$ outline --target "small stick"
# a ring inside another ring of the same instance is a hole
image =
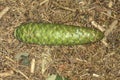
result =
[[[8,7],[4,8],[0,13],[0,20],[4,14],[8,12],[10,8]]]
[[[104,34],[105,34],[105,36],[102,40],[103,44],[107,47],[108,45],[106,41],[108,39],[106,37],[115,29],[119,26],[115,26],[118,24],[118,20],[114,20],[109,26],[109,29],[106,30]]]
[[[23,76],[28,80],[30,80],[24,73],[19,70],[15,69],[16,68],[11,67],[15,72],[19,73]]]
[[[41,65],[42,71],[41,69],[42,74],[44,74],[46,70],[47,70],[49,66],[52,61],[51,55],[49,51],[49,48],[48,51],[45,47],[46,53],[42,53],[42,61]]]
[[[88,73],[86,73],[82,75],[81,74],[80,78],[91,75]]]
[[[0,73],[0,77],[5,77],[13,75],[15,73],[11,70],[6,72]]]
[[[106,30],[100,26],[97,22],[93,21],[90,23],[95,27],[99,29],[99,30],[103,32],[104,31]],[[101,40],[103,44],[107,47],[108,45],[105,39],[105,38]]]
[[[120,19],[118,19],[104,12],[100,12],[103,14],[114,19],[120,20]]]
[[[81,60],[83,59],[76,58],[76,60],[82,62],[86,62],[87,64],[87,61],[85,60]]]
[[[119,26],[115,26],[118,24],[118,20],[114,20],[109,26],[109,29],[106,30],[105,35],[106,36],[108,36],[112,31],[118,27]]]
[[[40,5],[42,5],[47,2],[49,2],[49,0],[45,0],[41,2]]]
[[[108,4],[108,7],[111,8],[112,8],[113,4],[113,2],[111,0]]]
[[[96,77],[100,77],[100,75],[93,73],[93,76]]]
[[[6,59],[14,63],[16,63],[14,60],[7,56],[5,56]]]
[[[107,42],[106,41],[106,37],[102,39],[101,41],[107,48],[109,46]]]
[[[90,23],[95,27],[99,29],[99,30],[103,32],[104,31],[105,31],[104,27],[103,29],[102,26],[100,26],[97,22],[93,21]]]
[[[33,73],[34,73],[35,67],[35,59],[33,58],[31,62],[31,67],[30,72]]]
[[[63,6],[58,4],[59,3],[54,2],[52,3],[63,9],[74,12],[77,10],[73,9],[66,7]]]
[[[108,55],[104,55],[106,56],[102,59],[104,60],[108,60],[107,59],[117,53],[113,52],[110,52],[112,53],[108,53]]]

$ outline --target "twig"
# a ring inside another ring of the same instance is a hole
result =
[[[81,75],[80,78],[91,75],[88,73],[85,74]]]
[[[118,20],[114,20],[109,26],[109,29],[106,30],[105,35],[106,36],[108,36],[112,31],[118,27],[119,26],[115,26],[118,24]]]
[[[54,2],[52,3],[63,9],[74,12],[77,10],[73,9],[66,7],[63,6],[58,4],[59,3]]]
[[[120,19],[118,19],[104,12],[100,12],[103,14],[114,19],[120,20]]]
[[[112,53],[107,53],[109,54],[104,56],[106,57],[103,58],[104,61],[107,60],[107,59],[117,53],[113,52],[110,52]]]
[[[83,60],[79,58],[76,58],[77,61],[83,62],[87,63],[87,60]]]
[[[95,27],[99,29],[99,30],[103,32],[104,31],[106,30],[96,22],[94,21],[92,21],[91,24]]]
[[[108,6],[110,8],[112,8],[113,4],[113,2],[111,1],[109,1]]]
[[[109,26],[109,29],[106,30],[104,34],[105,34],[105,36],[102,40],[103,44],[107,47],[108,45],[106,41],[108,39],[106,37],[115,29],[119,26],[115,26],[118,24],[118,20],[114,20]]]
[[[49,66],[52,61],[51,54],[50,55],[49,48],[48,50],[47,49],[44,50],[47,50],[46,52],[47,53],[42,53],[42,61],[41,65],[42,69],[41,72],[42,70],[42,74],[44,74],[46,70],[47,70]]]
[[[45,0],[41,2],[40,5],[42,5],[47,2],[49,2],[49,0]]]
[[[7,56],[5,56],[6,59],[14,63],[16,63],[14,60]]]
[[[13,75],[15,73],[11,70],[6,72],[0,73],[0,77],[5,77]]]
[[[31,62],[31,67],[30,72],[33,73],[34,73],[35,67],[35,59],[33,58]]]
[[[0,13],[0,20],[4,14],[7,13],[10,8],[8,7],[4,8]]]
[[[30,80],[24,73],[19,70],[15,69],[16,68],[11,67],[15,72],[19,73],[23,76],[28,80]]]
[[[102,39],[101,41],[107,48],[109,46],[106,40],[106,37]]]
[[[100,77],[100,75],[93,73],[93,77]]]

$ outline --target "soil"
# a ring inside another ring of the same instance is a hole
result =
[[[0,0],[0,55],[0,80],[45,80],[49,75],[54,74],[58,74],[67,78],[70,80],[120,80],[120,0]],[[15,38],[13,34],[15,29],[22,23],[27,23],[30,22],[36,22],[53,23],[69,25],[73,25],[83,27],[90,27],[100,29],[105,34],[104,39],[95,43],[87,44],[83,45],[65,46],[42,46],[34,44],[29,44],[19,41]],[[28,65],[23,64],[21,58],[20,60],[15,59],[15,57],[25,53],[29,55],[24,59],[28,60]],[[41,56],[46,53],[48,59],[49,65],[47,62],[43,64],[42,60],[45,59]],[[43,67],[40,65],[45,64],[47,65],[45,72],[42,72]],[[34,65],[35,62],[35,66],[32,73],[31,69],[31,65]],[[33,63],[32,60],[36,60]],[[3,9],[7,8],[6,11]],[[1,14],[4,13],[3,15]]]

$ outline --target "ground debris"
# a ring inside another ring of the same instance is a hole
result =
[[[120,57],[119,52],[120,54],[120,22],[119,24],[120,16],[120,0],[33,0],[0,0],[0,76],[2,76],[1,80],[25,80],[23,79],[32,80],[45,80],[46,75],[57,74],[58,72],[60,76],[64,76],[72,80],[119,80],[120,71],[120,67],[119,63]],[[27,23],[30,22],[35,22],[54,23],[70,25],[75,25],[83,27],[94,27],[104,32],[105,36],[102,42],[98,42],[84,45],[66,46],[43,46],[32,44],[26,44],[22,42],[15,39],[14,34],[13,34],[15,29],[22,23]],[[20,58],[20,54],[23,52],[29,53],[29,59],[25,57],[23,58],[29,60],[30,60],[30,65],[25,66],[18,63],[17,62]],[[14,59],[17,54],[17,59]]]

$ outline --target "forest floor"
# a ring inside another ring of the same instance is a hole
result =
[[[45,80],[49,75],[54,74],[58,74],[67,78],[70,80],[120,80],[120,0],[0,0],[0,80]],[[87,44],[83,45],[65,46],[42,46],[34,44],[26,44],[16,39],[13,34],[15,29],[21,24],[23,23],[27,23],[28,22],[34,22],[55,23],[69,25],[81,26],[86,27],[91,27],[96,28],[102,31],[105,35],[103,39],[102,40],[95,43]]]

